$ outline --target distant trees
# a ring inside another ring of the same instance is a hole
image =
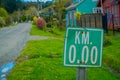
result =
[[[0,27],[4,26],[6,23],[8,16],[9,16],[7,12],[4,8],[0,8]]]
[[[8,13],[7,12],[4,8],[0,8],[0,16],[4,18],[5,20],[8,16]]]
[[[33,17],[38,15],[37,7],[36,3],[37,4],[36,2],[23,2],[20,0],[0,0],[0,7],[2,7],[0,14],[0,20],[4,19],[4,21],[0,21],[4,23],[5,22],[7,24],[9,24],[14,21],[14,22],[18,21],[16,22],[28,21],[33,19]],[[43,13],[44,14],[40,14],[46,19],[46,22],[48,22],[48,25],[52,25],[53,24],[58,25],[61,30],[65,25],[65,17],[66,7],[68,7],[72,2],[72,0],[55,0],[55,2],[51,3],[53,2],[50,2],[42,3],[42,8],[45,9],[43,8],[49,7],[48,9],[44,11],[43,9]],[[10,15],[10,16],[8,15],[9,13]]]
[[[36,3],[31,3],[33,2],[30,3],[26,2],[28,3],[24,2],[21,2],[21,0],[0,0],[0,28],[2,26],[6,26],[12,23],[17,22],[22,22],[26,21],[33,20],[33,17],[36,16],[37,16],[38,10],[37,12]],[[35,6],[32,6],[33,5]]]
[[[57,26],[61,29],[63,29],[65,26],[65,21],[66,9],[68,6],[72,4],[72,0],[54,0],[56,1],[52,3],[54,4],[52,4],[48,7],[44,9],[40,12],[43,12],[41,14],[43,18],[44,16],[45,21],[46,20],[48,28],[49,27],[53,26]]]
[[[23,8],[23,4],[22,4],[21,0],[0,0],[0,7],[2,7],[6,9],[8,13],[12,13],[16,10],[21,9]]]
[[[54,9],[57,14],[58,18],[59,27],[61,28],[65,26],[65,17],[66,7],[68,7],[72,2],[72,0],[56,0],[53,4]]]
[[[37,12],[38,12],[36,8],[33,6],[29,7],[28,9],[24,10],[20,10],[14,11],[12,15],[14,23],[15,22],[17,21],[18,22],[31,21],[32,21],[34,16],[37,16]]]

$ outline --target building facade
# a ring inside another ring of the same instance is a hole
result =
[[[80,12],[82,14],[86,14],[97,13],[101,13],[101,8],[97,7],[96,7],[98,0],[73,0],[73,4],[71,5],[67,8],[66,21],[66,26],[68,26],[75,27],[77,23],[75,15],[74,15],[76,11]]]
[[[103,14],[107,14],[107,24],[109,29],[113,29],[113,25],[114,23],[114,27],[116,30],[120,29],[120,0],[99,0],[97,6],[101,6],[101,3],[102,3]],[[101,2],[101,1],[102,1],[103,2]]]

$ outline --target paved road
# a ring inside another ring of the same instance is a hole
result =
[[[29,37],[29,33],[31,26],[31,24],[27,23],[20,23],[22,24],[18,24],[18,25],[14,27],[6,28],[0,30],[0,66],[2,66],[2,65],[7,63],[11,61],[14,61],[17,57],[19,54],[21,49],[23,48]]]

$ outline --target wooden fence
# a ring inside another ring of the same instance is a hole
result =
[[[102,14],[85,14],[81,15],[81,16],[79,20],[77,20],[77,26],[80,27],[85,27],[98,28],[102,28]]]

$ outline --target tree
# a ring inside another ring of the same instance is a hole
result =
[[[38,12],[36,8],[33,6],[32,5],[29,9],[31,16],[37,16]]]
[[[17,22],[15,21],[19,22],[20,21],[21,11],[19,9],[18,11],[14,11],[12,15],[13,21],[14,21]]]
[[[8,16],[8,13],[7,12],[4,8],[0,8],[0,16],[4,18],[5,20]]]
[[[0,27],[4,26],[5,25],[5,21],[4,21],[3,17],[0,17]]]
[[[0,0],[1,3],[0,6],[4,7],[9,13],[11,13],[19,9],[22,9],[23,5],[21,1],[22,0]]]
[[[27,8],[29,9],[25,11],[25,14],[27,21],[30,20],[32,20],[34,16],[37,16],[37,12],[38,12],[36,8],[32,6],[29,8]]]
[[[60,27],[62,29],[65,23],[66,22],[62,22],[65,20],[65,16],[66,8],[67,7],[72,3],[72,0],[56,0],[53,4],[54,9],[57,14],[59,22],[58,21],[59,25],[59,29]]]

